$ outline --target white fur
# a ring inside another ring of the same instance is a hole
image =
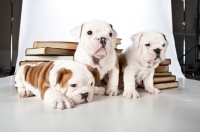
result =
[[[97,68],[100,73],[100,79],[103,79],[104,75],[108,73],[109,78],[107,86],[106,94],[109,95],[115,95],[115,96],[119,94],[118,87],[118,81],[119,71],[116,67],[115,65],[117,57],[114,48],[114,44],[116,39],[117,33],[113,30],[109,24],[103,21],[94,19],[96,20],[89,21],[82,24],[78,26],[71,30],[72,35],[77,39],[80,39],[77,49],[75,53],[74,60],[91,66],[94,68]],[[103,46],[102,45],[98,39],[102,37],[106,37],[106,43],[105,48],[100,48]],[[92,31],[92,35],[88,35],[87,33],[88,31]],[[112,33],[112,37],[109,36],[109,33]]]
[[[153,81],[154,69],[158,66],[160,62],[165,60],[165,54],[168,44],[163,35],[164,34],[162,34],[156,31],[151,30],[147,31],[141,32],[130,37],[133,42],[133,44],[131,45],[122,52],[124,55],[127,61],[127,65],[124,69],[124,73],[123,77],[124,83],[124,91],[123,96],[127,98],[138,98],[139,96],[138,92],[136,90],[137,84],[141,84],[141,81],[143,81],[146,90],[150,93],[155,94],[160,93],[160,90],[156,89],[153,85]],[[156,59],[156,54],[153,50],[158,48],[161,50],[160,53],[160,57]],[[146,46],[145,44],[150,44],[150,46]],[[163,44],[165,44],[164,48]]]
[[[81,94],[84,93],[88,92],[89,94],[87,98],[88,103],[92,100],[94,92],[94,84],[95,84],[93,75],[92,74],[87,68],[87,66],[83,64],[69,60],[58,60],[53,62],[54,65],[50,72],[49,76],[50,88],[47,89],[44,95],[44,101],[51,104],[53,108],[63,109],[67,108],[71,108],[76,104],[83,103],[85,100],[81,98]],[[25,81],[23,72],[24,68],[25,65],[24,65],[20,67],[19,68],[15,76],[16,85],[14,86],[18,87],[18,93],[20,97],[26,97],[33,96],[33,94],[37,96],[40,96],[40,91],[36,88],[29,84]],[[72,76],[68,81],[66,87],[62,88],[60,86],[56,81],[58,71],[62,68],[68,69],[72,71]],[[77,84],[76,88],[70,86],[70,84]],[[35,66],[37,65],[33,65],[31,66]]]

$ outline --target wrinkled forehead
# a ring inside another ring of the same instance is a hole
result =
[[[87,83],[88,82],[89,83],[94,82],[94,78],[92,74],[88,71],[87,71],[84,69],[79,69],[75,71],[74,72],[74,73],[69,81],[70,82],[76,82]]]
[[[103,21],[90,21],[86,23],[85,22],[83,29],[84,30],[92,30],[98,32],[99,31],[103,31],[101,30],[105,31],[109,31],[112,30],[110,25],[107,23]]]
[[[141,41],[144,43],[159,43],[163,44],[166,43],[165,37],[163,36],[164,35],[158,32],[146,32],[146,34],[145,32],[141,38]]]

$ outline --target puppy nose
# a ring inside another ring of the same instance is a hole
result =
[[[154,51],[156,54],[160,54],[160,50],[161,51],[158,47],[157,49],[154,49]]]
[[[106,38],[105,37],[101,37],[100,40],[100,42],[103,46],[106,45]]]
[[[81,94],[82,98],[83,99],[87,99],[87,98],[89,94],[88,92],[84,93]]]

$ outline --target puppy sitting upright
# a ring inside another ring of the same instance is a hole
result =
[[[100,79],[103,79],[106,73],[107,74],[108,73],[109,80],[108,81],[107,87],[106,94],[111,96],[113,95],[115,96],[119,94],[118,87],[118,77],[119,75],[118,62],[115,50],[114,49],[114,45],[116,38],[117,34],[115,30],[113,29],[111,25],[103,21],[94,19],[96,20],[89,21],[82,24],[78,26],[71,30],[71,34],[73,35],[76,40],[80,39],[79,44],[75,53],[74,59],[75,61],[83,63],[89,65],[94,68],[97,68],[100,73]]]
[[[138,98],[139,96],[138,92],[136,90],[137,85],[141,84],[143,80],[143,83],[145,87],[145,88],[149,93],[156,94],[160,93],[160,90],[159,90],[153,86],[153,78],[155,69],[159,64],[160,62],[165,60],[165,54],[168,43],[164,35],[159,32],[152,30],[148,30],[150,31],[146,31],[135,34],[136,35],[131,36],[131,40],[133,41],[133,44],[126,48],[119,56],[119,63],[121,71],[120,73],[123,73],[124,89],[124,91],[123,96],[127,98]]]

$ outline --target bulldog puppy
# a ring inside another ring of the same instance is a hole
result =
[[[152,30],[146,31],[138,33],[130,37],[133,43],[129,46],[118,56],[119,60],[120,70],[121,68],[120,74],[123,74],[124,87],[124,91],[123,96],[127,98],[138,98],[139,96],[138,92],[136,90],[137,85],[139,85],[143,82],[145,88],[148,92],[152,94],[156,94],[160,93],[160,90],[159,90],[153,86],[153,78],[155,69],[159,64],[160,62],[165,60],[165,54],[168,43],[165,36],[161,33],[157,31]]]
[[[78,26],[71,30],[71,33],[77,41],[79,38],[79,43],[74,56],[74,60],[81,63],[89,65],[94,68],[97,68],[100,73],[100,79],[102,80],[107,73],[109,78],[107,85],[106,94],[110,96],[116,96],[119,94],[118,85],[119,67],[116,53],[114,49],[114,44],[116,40],[117,34],[115,30],[113,29],[112,25],[100,20],[95,19],[88,22],[86,22]]]
[[[15,87],[17,87],[18,94],[21,98],[33,96],[40,96],[42,100],[46,102],[51,104],[53,108],[58,109],[66,109],[74,107],[75,104],[78,104],[91,101],[93,97],[94,92],[94,87],[95,81],[99,81],[100,76],[98,70],[92,68],[80,63],[69,60],[56,60],[58,61],[45,62],[37,64],[28,64],[20,66],[18,70],[15,75]]]

